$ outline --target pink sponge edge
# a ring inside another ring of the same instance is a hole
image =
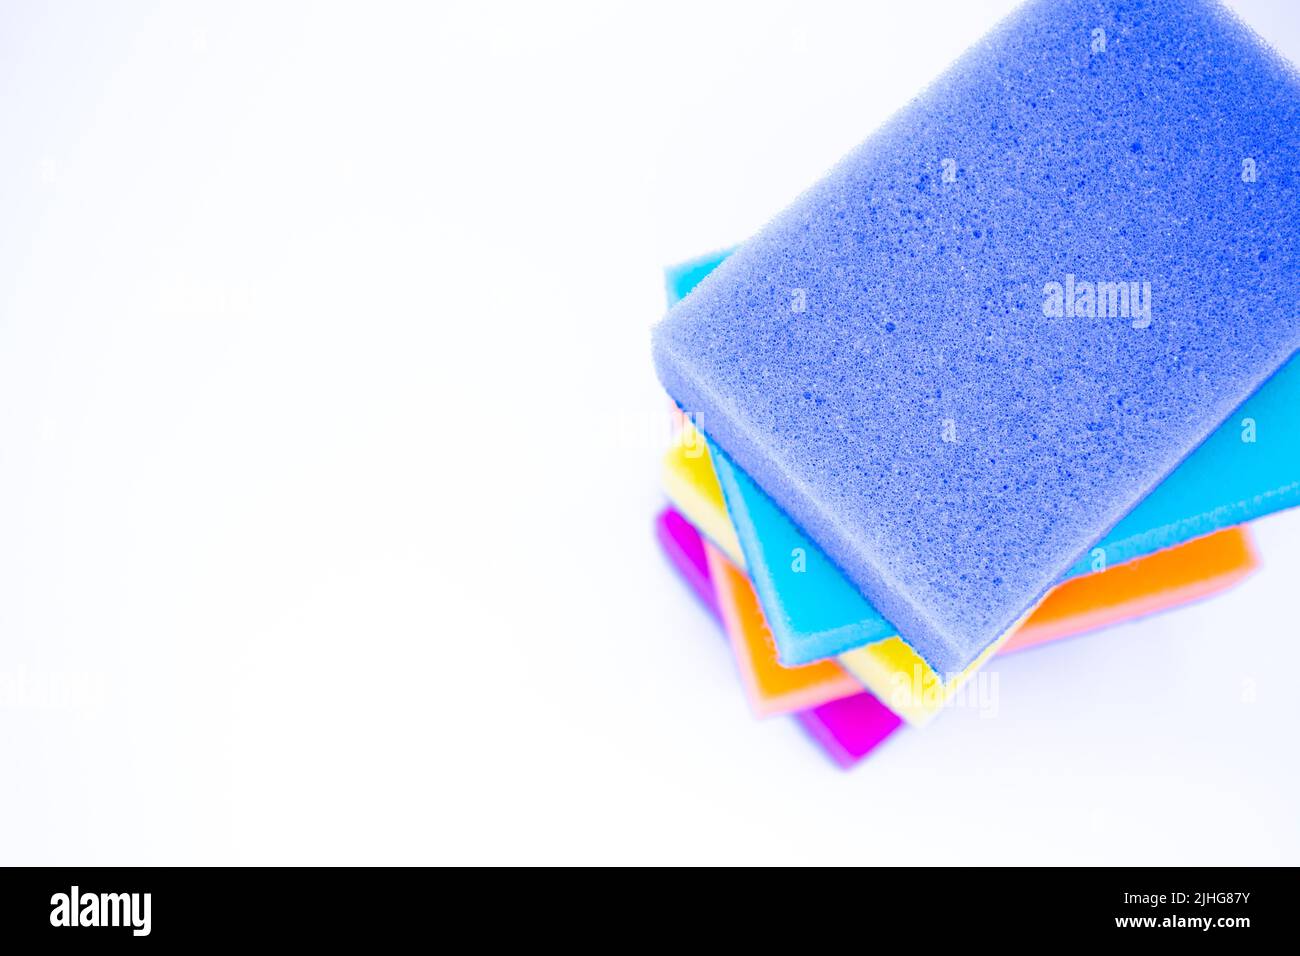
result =
[[[676,570],[686,581],[696,595],[706,606],[717,620],[721,623],[721,613],[708,567],[702,539],[693,526],[674,508],[666,508],[656,517],[655,524],[656,534],[661,545]]]
[[[864,692],[799,712],[794,716],[805,730],[841,768],[849,769],[863,759],[901,725],[901,720],[870,693]],[[666,508],[657,516],[655,524],[658,540],[675,568],[720,624],[722,619],[709,573],[702,540],[693,526],[673,508]]]
[[[849,769],[869,754],[896,730],[902,723],[901,719],[868,692],[828,702],[808,710],[798,712],[795,717],[803,727],[842,768]]]

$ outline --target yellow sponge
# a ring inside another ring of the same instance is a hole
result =
[[[677,435],[665,457],[662,480],[666,494],[674,505],[699,531],[722,551],[734,564],[743,569],[746,565],[738,538],[727,512],[721,487],[712,464],[707,444],[689,422]]]

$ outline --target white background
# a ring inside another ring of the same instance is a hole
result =
[[[1277,516],[1258,525],[1266,569],[1222,599],[998,662],[999,716],[954,710],[923,732],[902,732],[851,774],[836,771],[790,720],[750,718],[720,633],[670,572],[651,536],[665,408],[649,359],[648,329],[662,312],[662,265],[744,239],[986,31],[1011,2],[549,6],[4,4],[0,11],[0,863],[327,862],[1300,863],[1295,692],[1300,515]],[[1273,44],[1300,61],[1300,4],[1259,0],[1236,6]]]

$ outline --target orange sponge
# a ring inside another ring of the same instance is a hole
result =
[[[1226,529],[1093,574],[1071,579],[1053,589],[1019,630],[1013,633],[1000,652],[1006,653],[1074,635],[1191,602],[1223,590],[1250,574],[1258,565],[1258,559],[1245,526]]]
[[[776,648],[751,580],[709,540],[704,539],[704,548],[718,606],[745,688],[754,711],[761,716],[806,709],[863,691],[862,685],[833,659],[800,666],[786,667],[778,661]]]
[[[1258,561],[1247,531],[1241,526],[1217,532],[1098,573],[1075,578],[1058,585],[1001,648],[1000,654],[1019,650],[1184,604],[1224,590],[1256,569]],[[705,553],[719,608],[751,705],[760,717],[806,709],[861,692],[864,686],[834,659],[793,667],[780,665],[772,637],[750,578],[717,547],[706,539]]]

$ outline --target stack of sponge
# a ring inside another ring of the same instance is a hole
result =
[[[728,634],[750,702],[758,715],[792,713],[841,765],[854,764],[904,723],[922,725],[959,698],[967,681],[992,657],[1211,596],[1251,573],[1257,563],[1244,523],[1300,502],[1300,203],[1300,78],[1225,10],[1210,0],[1032,0],[742,247],[668,270],[670,312],[654,333],[654,359],[680,423],[663,472],[670,507],[656,521],[662,547]]]

